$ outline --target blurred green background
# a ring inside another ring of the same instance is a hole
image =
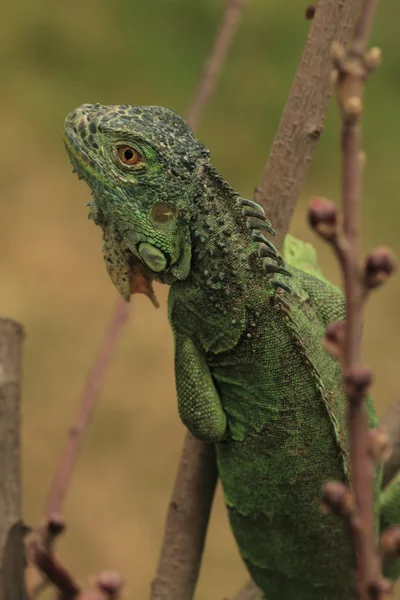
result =
[[[87,218],[88,188],[73,176],[61,141],[64,115],[83,102],[146,104],[165,105],[183,114],[192,94],[225,4],[220,0],[113,0],[70,0],[66,2],[22,0],[3,4],[0,26],[1,113],[0,313],[19,319],[25,326],[23,449],[24,508],[25,520],[34,524],[40,518],[49,482],[70,423],[77,409],[82,384],[117,298],[103,265],[100,232]],[[127,581],[126,598],[146,598],[158,555],[166,511],[184,432],[177,416],[173,376],[172,340],[166,317],[167,288],[156,287],[162,308],[156,312],[145,297],[135,297],[127,325],[104,387],[96,415],[87,437],[66,505],[68,532],[59,545],[60,555],[82,582],[105,567],[119,570]],[[244,195],[252,196],[272,140],[309,27],[303,16],[306,3],[296,0],[251,0],[215,95],[197,134],[211,150],[215,166]],[[368,84],[365,115],[365,143],[368,156],[362,218],[364,250],[385,242],[400,255],[399,220],[400,65],[399,0],[386,0],[380,4],[372,42],[383,47],[384,63]],[[398,276],[369,301],[365,326],[365,357],[376,373],[375,395],[380,415],[398,396],[400,386],[398,345],[400,281]],[[219,491],[213,515],[197,599],[230,597],[246,576],[229,530]],[[306,203],[311,195],[322,194],[338,200],[340,191],[337,111],[333,102],[292,226],[293,233],[316,243],[305,222]],[[340,277],[329,250],[317,243],[326,272],[337,282]]]

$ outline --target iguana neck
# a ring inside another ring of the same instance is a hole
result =
[[[173,283],[170,298],[170,318],[172,322],[188,329],[198,339],[203,350],[217,354],[231,349],[237,345],[244,334],[250,339],[254,334],[253,330],[267,299],[273,295],[277,286],[286,286],[279,279],[287,279],[290,274],[284,267],[283,261],[272,244],[263,234],[273,230],[261,207],[253,202],[239,196],[208,163],[204,168],[200,181],[191,201],[190,239],[192,255],[189,276],[185,279]]]
[[[239,196],[211,166],[207,165],[197,195],[194,200],[194,208],[190,226],[190,233],[192,249],[192,260],[190,276],[191,283],[212,297],[213,293],[224,291],[227,301],[243,294],[254,279],[255,273],[251,273],[251,264],[257,253],[257,244],[253,242],[238,204]]]

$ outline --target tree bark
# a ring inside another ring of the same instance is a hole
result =
[[[25,563],[24,540],[25,528],[21,520],[20,444],[20,402],[21,352],[23,336],[23,328],[18,322],[3,317],[0,321],[0,600],[26,600],[26,595],[24,583],[24,571]]]
[[[332,68],[330,53],[330,46],[335,39],[346,45],[354,28],[360,7],[360,0],[320,0],[314,14],[309,34],[268,159],[263,172],[260,185],[255,194],[255,200],[264,207],[268,216],[277,232],[276,245],[281,248],[283,240],[288,230],[297,199],[309,167],[314,149],[323,129],[323,123],[333,88],[330,75]]]
[[[200,568],[207,528],[217,480],[217,473],[214,446],[195,439],[189,432],[185,439],[173,492],[168,511],[163,542],[156,574],[152,583],[151,600],[185,600],[193,598]]]

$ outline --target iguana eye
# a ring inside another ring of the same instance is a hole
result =
[[[175,208],[167,203],[161,202],[162,203],[157,203],[153,205],[150,212],[152,220],[157,223],[164,223],[168,222],[172,220],[175,214]]]
[[[140,162],[141,162],[142,158],[140,154],[132,147],[127,145],[123,145],[118,147],[118,155],[121,162],[126,165],[130,166],[135,165]]]

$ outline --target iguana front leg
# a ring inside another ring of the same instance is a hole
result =
[[[226,434],[227,426],[227,417],[222,407],[221,402],[205,358],[188,336],[175,331],[175,367],[179,414],[183,422],[195,437],[207,442],[218,442],[223,440]]]

